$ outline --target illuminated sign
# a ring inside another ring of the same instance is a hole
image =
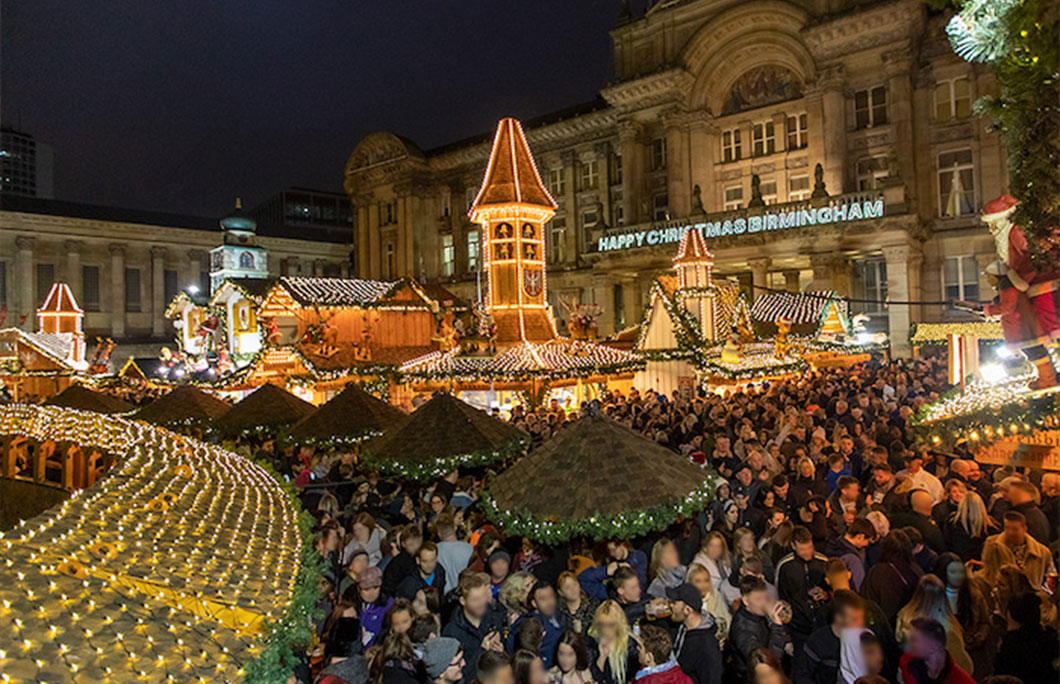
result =
[[[859,196],[849,200],[819,207],[794,207],[778,211],[767,210],[760,214],[750,215],[728,215],[729,217],[691,223],[686,221],[653,224],[650,228],[607,235],[599,238],[597,244],[598,253],[678,242],[685,230],[689,228],[699,230],[705,239],[742,235],[876,218],[881,218],[884,214],[883,198],[865,199]]]

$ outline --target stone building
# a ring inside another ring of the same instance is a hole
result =
[[[206,297],[210,292],[210,253],[225,241],[218,220],[19,197],[4,196],[0,205],[0,313],[0,327],[35,328],[34,314],[55,281],[66,282],[85,314],[83,327],[86,337],[109,336],[120,344],[149,343],[142,353],[157,353],[159,342],[173,339],[174,331],[163,315],[167,305],[180,290]],[[259,233],[256,244],[267,252],[267,274],[349,276],[349,242],[308,241],[303,229],[285,232],[276,226],[263,235]]]
[[[910,322],[958,316],[947,305],[889,305],[878,303],[990,298],[981,270],[994,257],[991,238],[975,216],[980,204],[1004,192],[1008,177],[999,138],[971,113],[971,102],[995,87],[989,71],[954,56],[942,29],[947,18],[915,0],[875,2],[848,0],[658,0],[641,16],[631,16],[626,1],[612,35],[614,76],[595,101],[524,123],[528,139],[558,209],[548,228],[549,298],[559,319],[570,300],[601,304],[600,332],[607,333],[638,322],[652,278],[668,269],[682,229],[698,224],[715,256],[715,276],[737,279],[751,296],[773,289],[834,290],[853,299],[850,309],[870,314],[875,328],[889,331],[896,353],[906,353]],[[473,298],[479,288],[482,236],[466,215],[487,163],[489,135],[426,151],[399,135],[380,131],[361,140],[348,159],[344,184],[354,206],[354,269],[360,277],[384,279],[405,276],[447,282],[446,287]]]

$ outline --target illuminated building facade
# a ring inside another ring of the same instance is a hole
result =
[[[835,0],[721,2],[717,0],[662,0],[639,16],[622,15],[612,32],[614,76],[595,101],[524,123],[526,136],[556,209],[543,234],[551,310],[562,319],[561,300],[601,305],[601,335],[639,322],[653,278],[666,273],[685,226],[697,225],[715,258],[714,279],[736,279],[751,298],[769,290],[829,290],[870,303],[851,303],[851,312],[869,314],[872,329],[889,331],[896,353],[906,353],[911,322],[960,317],[943,306],[884,306],[881,301],[989,299],[992,294],[981,271],[993,258],[991,238],[975,216],[984,199],[1003,193],[1008,179],[999,138],[971,113],[971,102],[995,88],[987,70],[954,57],[943,30],[947,17],[914,0],[872,3]],[[383,132],[367,136],[352,150],[344,182],[354,209],[354,270],[359,277],[387,279],[402,276],[438,282],[472,300],[485,288],[480,278],[487,236],[469,216],[491,148],[489,135],[426,151],[399,135]]]

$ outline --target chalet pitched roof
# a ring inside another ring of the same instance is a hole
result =
[[[72,313],[83,313],[83,310],[78,306],[68,285],[64,283],[56,282],[52,286],[42,306],[37,311],[38,314]]]
[[[375,303],[385,298],[395,290],[402,281],[381,281],[347,278],[325,277],[281,277],[279,283],[299,305],[350,306],[362,306]]]
[[[762,323],[775,323],[777,319],[786,318],[794,325],[815,325],[821,322],[822,316],[827,306],[833,302],[840,307],[841,314],[846,315],[846,300],[839,299],[834,291],[822,291],[820,292],[794,293],[786,292],[770,292],[759,296],[751,308],[751,316],[754,321]]]
[[[213,426],[223,432],[231,434],[254,429],[260,426],[271,426],[291,424],[313,413],[316,407],[285,390],[272,384],[265,384],[244,398],[214,421]]]
[[[543,185],[519,122],[511,117],[500,120],[498,125],[482,185],[472,205],[471,213],[485,206],[518,203],[555,209],[557,205]]]
[[[435,351],[410,361],[401,366],[400,371],[405,377],[429,380],[440,377],[468,380],[512,380],[540,378],[558,379],[596,376],[607,374],[631,373],[644,367],[644,362],[631,352],[594,342],[558,338],[547,342],[524,342],[499,352],[496,356],[461,356],[459,348],[448,351]]]
[[[57,395],[52,397],[45,402],[45,406],[68,408],[109,414],[124,413],[134,410],[134,406],[117,397],[74,384],[68,387]]]
[[[188,422],[203,422],[217,419],[230,409],[230,405],[199,389],[188,385],[182,385],[175,388],[137,412],[133,417],[141,420],[160,425]]]
[[[713,263],[714,257],[713,253],[707,248],[705,241],[700,230],[692,227],[685,230],[680,241],[677,254],[673,260],[675,265],[686,263],[696,263],[707,261]]]
[[[288,434],[288,438],[295,441],[340,442],[357,442],[378,435],[393,427],[404,423],[408,418],[403,412],[363,390],[351,382],[344,390],[319,408],[293,425]]]

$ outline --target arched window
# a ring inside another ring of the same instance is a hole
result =
[[[239,256],[239,267],[242,269],[250,269],[254,268],[254,261],[253,254],[248,251],[242,251]]]
[[[728,115],[802,97],[802,85],[797,76],[789,70],[780,66],[766,65],[754,68],[741,75],[733,85],[722,106],[722,115]]]

